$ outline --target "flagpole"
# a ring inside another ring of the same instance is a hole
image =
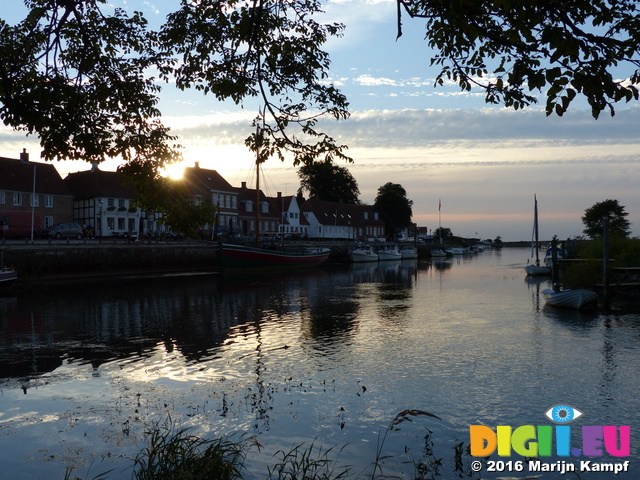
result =
[[[441,218],[441,201],[439,198],[439,239],[441,246],[442,244],[442,237]]]

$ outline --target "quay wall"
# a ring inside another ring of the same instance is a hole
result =
[[[12,245],[0,244],[4,265],[15,267],[18,272],[19,283],[34,284],[79,279],[85,279],[136,274],[215,271],[219,266],[216,258],[214,245],[204,243],[146,244],[128,245],[124,244],[71,241],[55,243]]]
[[[2,263],[17,269],[20,284],[51,283],[69,281],[80,281],[126,275],[141,274],[151,275],[155,274],[201,272],[215,272],[221,269],[216,256],[216,245],[212,243],[193,241],[171,242],[143,242],[136,244],[128,244],[123,242],[88,240],[50,241],[40,240],[33,243],[27,242],[0,242],[0,251]],[[348,263],[348,252],[356,247],[356,243],[336,243],[324,242],[313,245],[331,248],[332,252],[327,264],[337,264]],[[428,258],[428,247],[420,245],[418,249],[420,258]]]

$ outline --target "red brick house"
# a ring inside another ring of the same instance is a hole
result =
[[[234,233],[240,233],[239,203],[238,200],[238,189],[232,186],[215,170],[200,168],[199,163],[197,161],[194,167],[188,167],[184,169],[182,178],[181,180],[190,193],[194,203],[199,204],[203,202],[210,202],[218,208],[217,224],[215,227],[219,232]],[[213,233],[212,226],[207,225],[203,227],[203,235],[210,237]]]
[[[0,157],[0,212],[15,212],[34,213],[33,237],[37,237],[42,229],[53,224],[73,221],[73,195],[52,163],[31,162],[25,149],[20,155],[20,159],[15,159]]]

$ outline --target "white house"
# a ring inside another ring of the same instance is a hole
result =
[[[314,199],[310,199],[302,204],[300,208],[308,223],[308,237],[318,239],[343,239],[359,241],[385,241],[385,224],[379,217],[378,213],[371,206],[347,204],[340,202],[331,202]]]

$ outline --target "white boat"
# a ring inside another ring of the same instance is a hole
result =
[[[402,256],[400,252],[396,246],[387,246],[389,247],[384,247],[378,250],[378,258],[380,261],[397,260],[401,260]]]
[[[532,236],[532,250],[531,259],[532,263],[529,263],[524,267],[526,274],[532,276],[551,275],[552,271],[552,264],[547,263],[545,258],[545,265],[541,265],[539,257],[539,248],[540,250],[539,242],[538,219],[537,197],[534,194],[534,222]]]
[[[597,293],[591,290],[585,289],[546,289],[541,292],[543,295],[547,304],[557,307],[579,309],[593,305],[597,302]]]
[[[407,245],[400,247],[399,251],[401,255],[402,259],[416,259],[418,258],[418,254],[416,248],[412,246]]]
[[[460,247],[453,247],[455,248],[451,248],[446,252],[451,252],[452,255],[462,255],[465,253],[465,249]]]
[[[362,246],[350,252],[349,256],[352,262],[356,263],[365,262],[377,262],[379,258],[377,253],[369,246]]]
[[[9,288],[17,279],[17,272],[12,268],[0,265],[0,289]]]
[[[438,248],[431,251],[431,256],[432,258],[441,257],[446,257],[447,255],[446,251],[445,250],[441,248]]]

